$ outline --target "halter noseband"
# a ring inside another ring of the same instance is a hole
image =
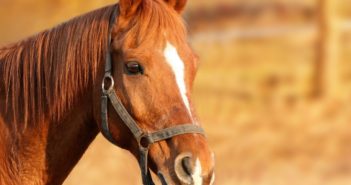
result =
[[[205,135],[203,130],[200,126],[193,124],[185,124],[179,125],[172,127],[166,128],[155,132],[151,132],[143,131],[138,125],[128,112],[117,95],[114,89],[114,81],[112,75],[112,57],[110,52],[111,38],[111,30],[116,18],[117,14],[118,7],[116,7],[110,19],[110,31],[108,39],[108,50],[106,55],[105,74],[102,84],[101,109],[102,120],[101,131],[104,136],[112,143],[116,145],[116,142],[111,133],[109,129],[108,118],[108,101],[110,101],[114,109],[117,113],[123,122],[128,128],[131,132],[136,140],[138,144],[139,150],[139,165],[141,169],[142,180],[144,185],[154,185],[151,176],[150,171],[148,168],[148,152],[151,145],[160,141],[166,140],[174,137],[179,135],[190,134],[200,134]],[[162,174],[158,174],[163,184],[167,184],[166,183]],[[107,81],[111,82],[107,88],[105,83]]]

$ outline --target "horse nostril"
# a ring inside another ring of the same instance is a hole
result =
[[[183,154],[178,155],[175,161],[175,171],[177,176],[182,183],[187,184],[192,184],[193,181],[192,176],[194,172],[194,163],[192,159],[192,155],[187,153],[183,153]]]
[[[187,156],[183,158],[181,162],[182,162],[182,166],[184,170],[185,173],[190,176],[193,174],[194,166],[192,163],[191,158],[190,156]]]

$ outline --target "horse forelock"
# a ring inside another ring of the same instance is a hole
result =
[[[117,32],[122,30],[123,33],[118,35],[115,44],[117,44],[117,48],[123,47],[120,45],[125,45],[129,47],[133,47],[141,49],[144,47],[154,47],[158,45],[164,45],[160,47],[162,48],[167,44],[167,40],[180,45],[187,43],[187,31],[183,20],[181,16],[173,8],[166,4],[164,0],[143,0],[138,6],[137,10],[134,15],[129,19],[125,20],[121,17],[118,28]]]
[[[14,124],[23,123],[23,128],[40,121],[44,119],[58,119],[62,117],[65,111],[73,105],[77,98],[87,90],[89,83],[94,83],[99,67],[103,66],[108,47],[109,22],[110,17],[116,6],[109,6],[76,18],[44,32],[16,44],[0,49],[0,78],[3,78],[2,86],[0,82],[0,92],[5,95],[5,109],[6,115],[10,115],[10,119]]]

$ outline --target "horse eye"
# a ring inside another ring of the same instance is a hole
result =
[[[125,65],[126,71],[127,69],[128,74],[134,75],[143,74],[143,68],[138,62],[132,61],[133,62],[129,62]]]

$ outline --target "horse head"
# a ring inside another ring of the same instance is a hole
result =
[[[121,147],[130,151],[140,161],[140,145],[142,138],[124,123],[126,122],[118,111],[112,111],[121,107],[126,109],[125,114],[129,114],[132,124],[136,124],[136,130],[141,130],[145,133],[153,133],[169,128],[163,135],[171,135],[151,144],[147,144],[146,158],[142,161],[149,161],[145,167],[160,175],[161,180],[166,184],[212,184],[214,179],[214,160],[205,136],[199,132],[200,123],[196,115],[191,96],[191,91],[198,65],[198,58],[187,42],[186,30],[181,15],[187,0],[121,0],[111,23],[111,28],[107,71],[101,72],[101,80],[105,74],[104,87],[107,83],[115,95],[109,99],[117,98],[120,104],[109,101],[107,110],[108,131],[104,135],[108,137],[110,141]],[[179,128],[186,130],[179,134],[173,134],[176,127],[179,132]],[[99,126],[102,130],[107,129],[100,122]],[[100,112],[95,110],[95,116],[100,117]],[[96,99],[102,92],[96,91]],[[181,127],[186,123],[187,128]],[[95,102],[101,102],[98,98]]]

